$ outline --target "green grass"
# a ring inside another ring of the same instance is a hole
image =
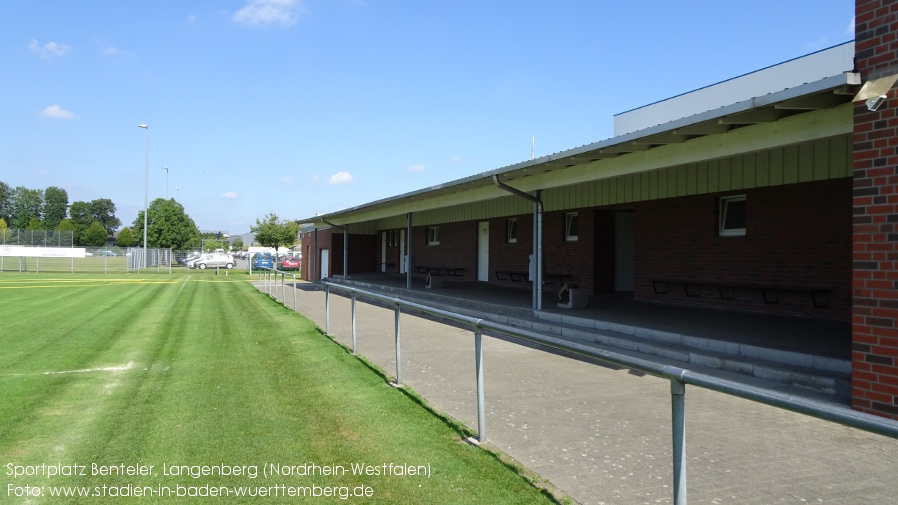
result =
[[[423,407],[412,394],[389,387],[383,376],[325,336],[312,323],[257,292],[246,281],[247,275],[215,276],[213,272],[186,272],[176,275],[115,275],[0,274],[0,350],[0,502],[26,503],[25,497],[6,496],[33,485],[44,493],[40,503],[94,503],[112,498],[49,498],[50,486],[83,486],[92,492],[138,486],[177,491],[178,485],[201,490],[219,486],[251,486],[281,493],[298,486],[334,487],[337,493],[369,485],[372,497],[348,499],[360,503],[552,503],[550,499],[496,455],[464,443],[458,428]],[[353,464],[383,464],[429,466],[430,476],[357,476],[350,471]],[[163,475],[163,466],[257,467],[259,476],[215,476]],[[346,467],[347,475],[263,477],[264,465]],[[41,471],[42,465],[84,465],[86,476],[10,476],[17,466]],[[143,476],[90,475],[92,465],[152,465],[152,474]],[[303,498],[231,498],[191,498],[191,502],[230,503],[291,503]],[[317,497],[315,503],[346,502],[339,497]],[[168,503],[172,498],[143,498],[144,503]]]

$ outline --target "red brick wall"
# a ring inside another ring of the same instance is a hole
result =
[[[321,259],[320,252],[321,249],[332,249],[331,229],[322,229],[301,234],[301,239],[303,246],[303,259],[301,269],[301,276],[303,280],[314,282],[320,278],[320,263]],[[333,267],[333,258],[331,255],[330,260],[331,269]],[[317,238],[317,247],[316,244],[316,236]]]
[[[458,280],[476,280],[477,272],[477,222],[472,220],[467,222],[447,223],[439,225],[440,245],[427,245],[427,226],[414,226],[412,230],[412,254],[414,258],[415,265],[420,265],[434,267],[465,268],[464,276],[453,279]]]
[[[545,274],[557,274],[574,275],[573,283],[590,293],[594,293],[594,247],[596,239],[595,210],[586,208],[560,212],[546,212],[543,217],[543,255],[545,263]],[[578,212],[579,221],[578,232],[578,241],[565,241],[565,216],[566,212]]]
[[[719,198],[727,194],[714,194],[640,202],[635,208],[635,298],[643,300],[698,305],[720,308],[774,312],[847,320],[850,312],[850,276],[851,185],[850,178],[746,190],[733,193],[746,195],[746,235],[741,237],[718,237],[718,216]],[[723,283],[773,285],[832,289],[828,308],[814,308],[810,294],[779,293],[779,303],[766,304],[760,291],[746,289],[735,292],[734,299],[723,299],[715,288],[701,289],[698,297],[686,296],[681,286],[669,286],[667,294],[655,294],[651,279],[702,280]]]
[[[898,143],[898,96],[894,89],[888,93],[888,101],[876,112],[868,111],[862,101],[854,105],[854,154],[853,313],[852,404],[855,409],[898,419],[898,273],[896,269],[898,258],[898,158],[895,147]],[[864,81],[898,73],[898,43],[895,36],[898,31],[898,2],[885,0],[856,0],[856,45],[855,66]]]
[[[545,273],[573,275],[575,284],[591,293],[594,286],[593,259],[594,255],[593,247],[595,238],[594,209],[578,209],[579,216],[578,241],[566,241],[564,236],[565,212],[548,212],[543,215],[543,253]],[[490,282],[501,285],[524,290],[533,289],[530,283],[509,280],[499,281],[496,277],[495,271],[508,271],[529,272],[530,256],[533,252],[533,214],[513,216],[517,219],[517,243],[507,243],[507,218],[490,219],[490,262],[489,266]],[[548,284],[547,289],[553,288]]]
[[[529,257],[533,251],[533,219],[532,214],[513,216],[517,221],[517,243],[507,243],[507,222],[509,218],[498,218],[490,220],[490,282],[514,288],[525,290],[532,290],[532,284],[520,281],[513,282],[509,280],[503,281],[498,280],[495,273],[497,270],[506,271],[529,272]]]

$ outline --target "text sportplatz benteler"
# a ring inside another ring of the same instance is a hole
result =
[[[428,478],[432,475],[430,463],[419,465],[399,464],[390,462],[377,464],[353,463],[348,465],[307,463],[296,464],[267,463],[260,465],[229,465],[225,464],[203,465],[161,465],[161,476],[186,476],[196,479],[207,477],[246,477],[252,479],[259,478],[260,472],[264,478],[291,476],[301,477],[312,476],[343,476],[347,475],[376,477],[385,476],[422,476]],[[155,477],[159,476],[154,465],[145,465],[140,463],[128,464],[103,465],[92,463],[88,465],[59,463],[34,465],[18,465],[9,462],[6,466],[6,475],[14,478],[29,477],[86,476],[134,476]]]

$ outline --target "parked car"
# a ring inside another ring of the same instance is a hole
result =
[[[283,270],[298,270],[301,265],[300,259],[294,256],[285,256],[278,261],[278,269]]]
[[[274,262],[273,257],[271,253],[263,252],[265,253],[256,253],[252,255],[251,264],[253,269],[264,268],[270,269],[274,267]]]
[[[99,253],[100,256],[116,257],[117,255],[116,253],[110,250],[100,250]]]
[[[236,261],[229,255],[225,253],[208,253],[203,255],[188,265],[192,268],[204,269],[209,268],[222,268],[231,269],[236,266]]]
[[[197,252],[193,252],[183,257],[178,259],[178,262],[187,267],[190,267],[193,262],[201,257],[201,253]]]

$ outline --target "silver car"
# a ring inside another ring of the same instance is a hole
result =
[[[225,253],[206,253],[188,265],[192,268],[204,269],[209,268],[222,268],[231,269],[236,266],[236,261],[229,255]]]

